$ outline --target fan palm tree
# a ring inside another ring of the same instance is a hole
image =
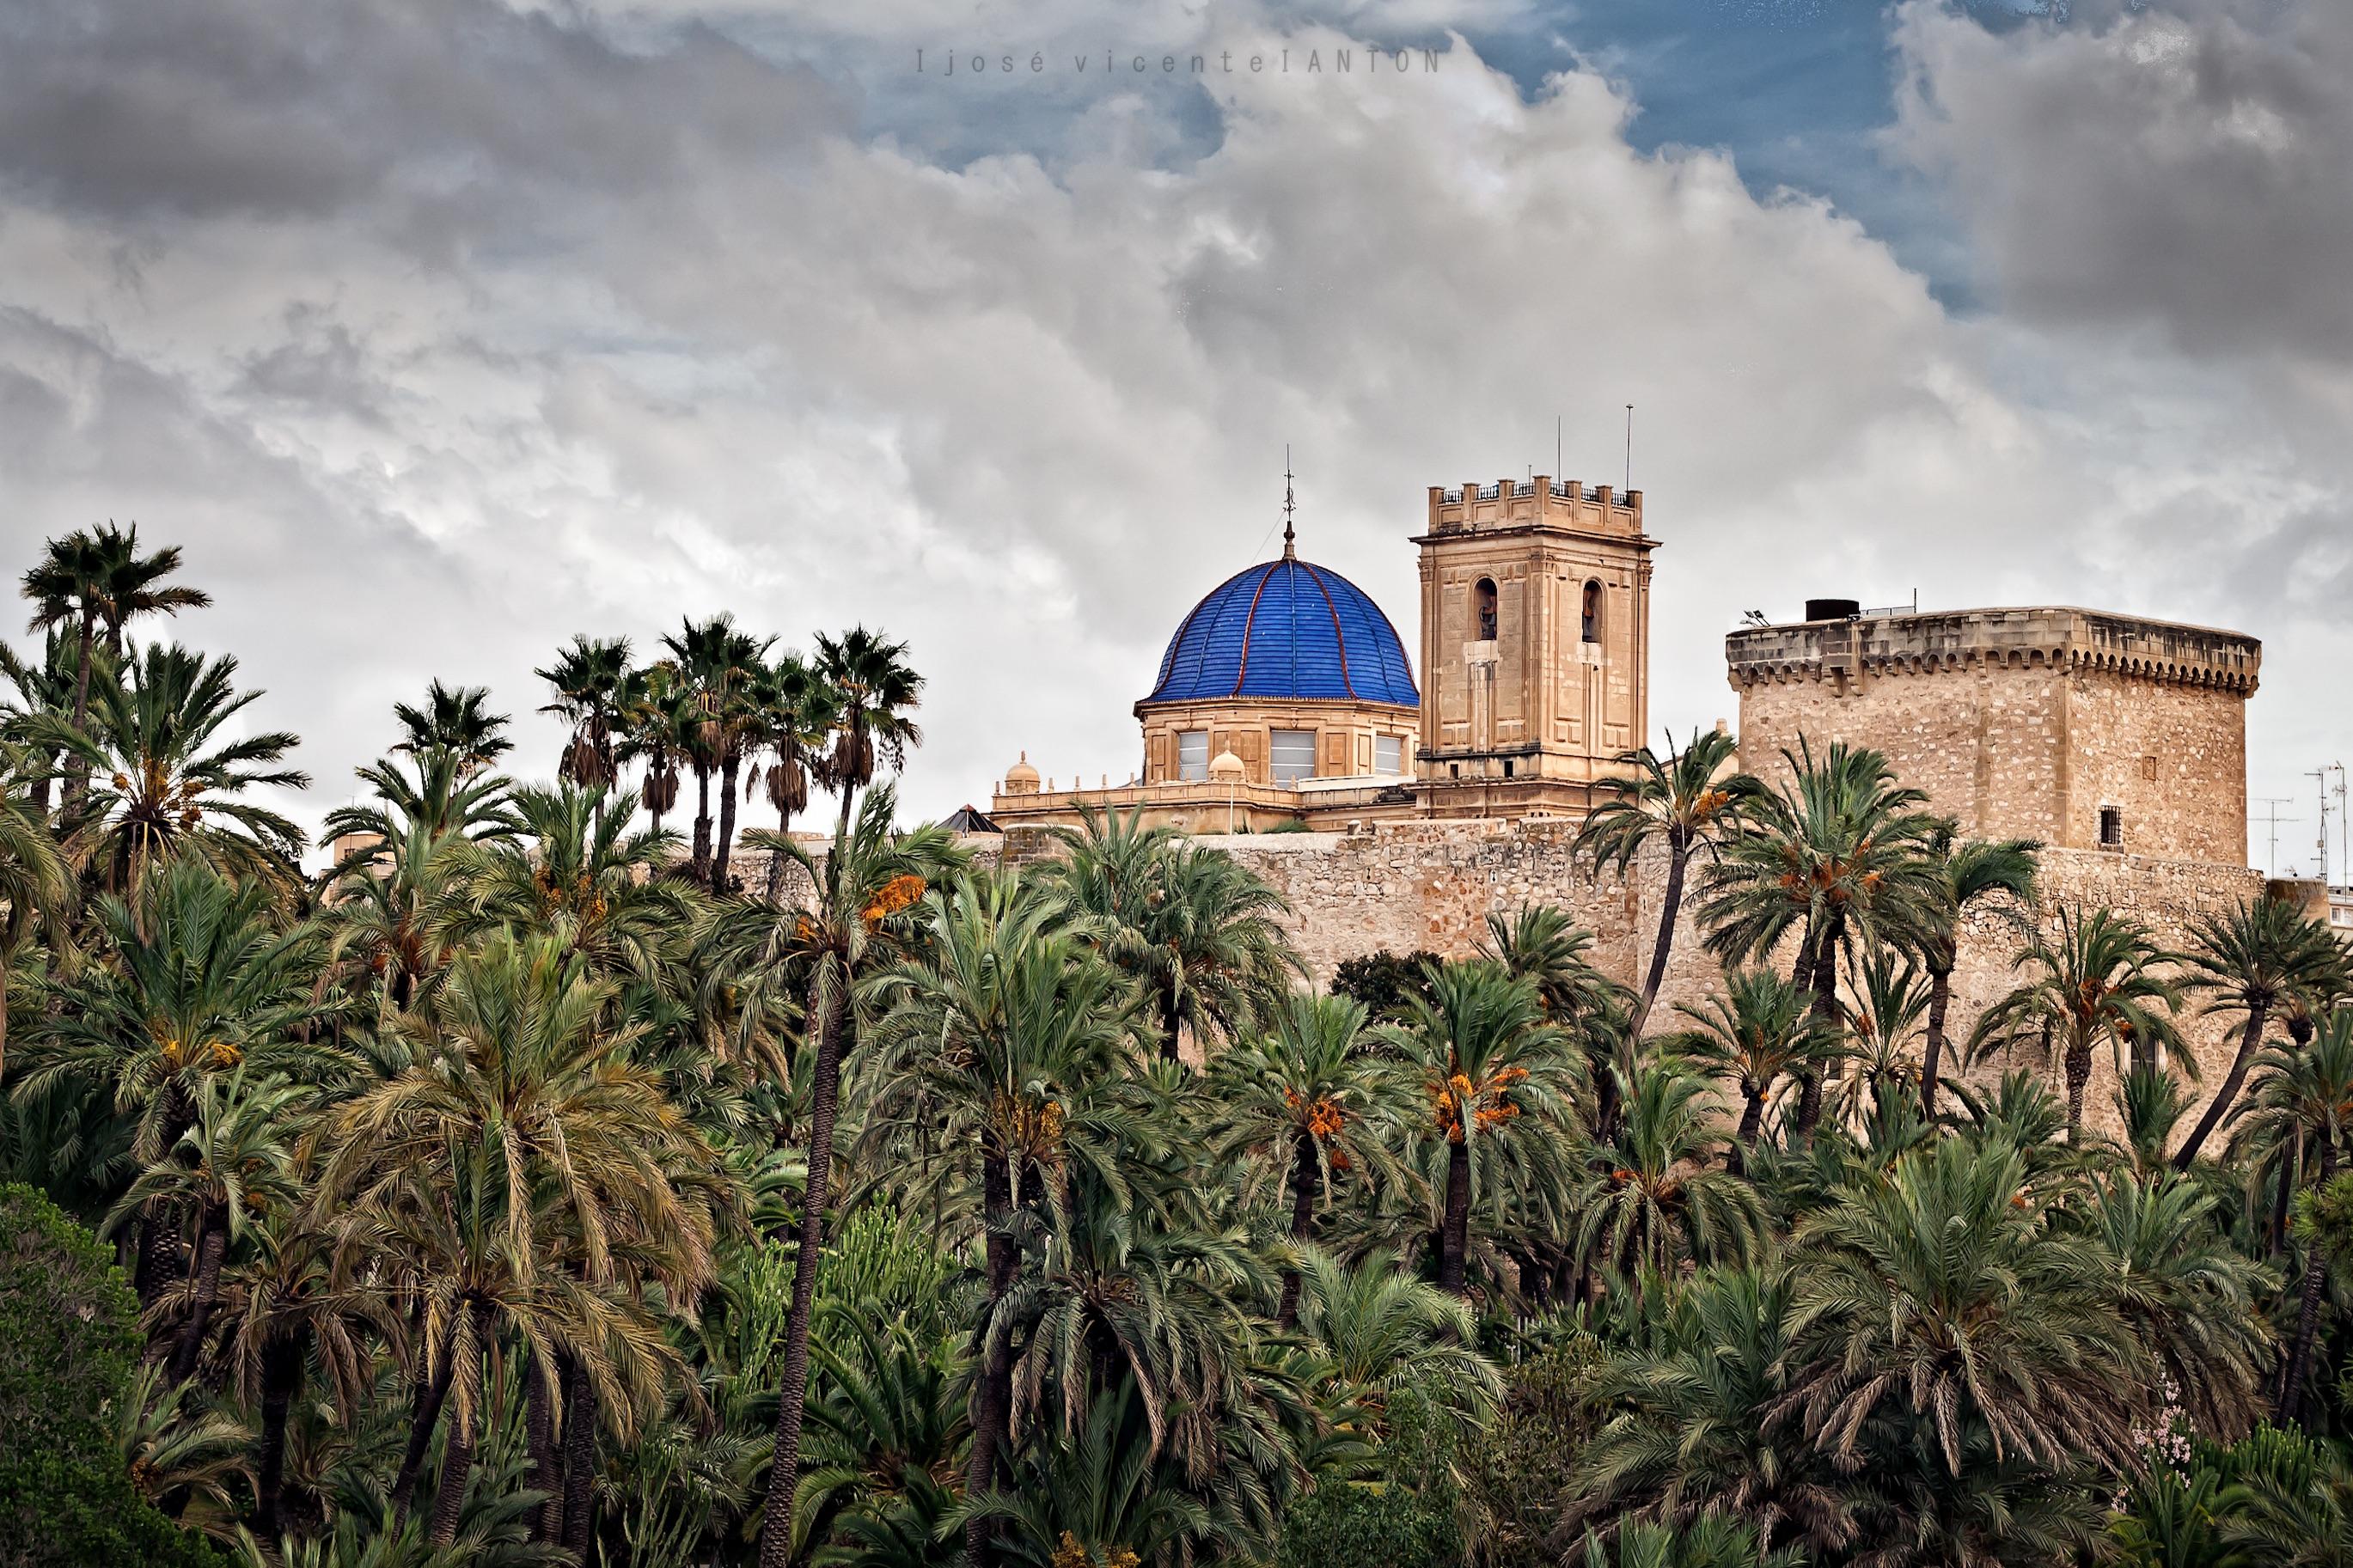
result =
[[[2116,1258],[2094,1239],[2068,1233],[2052,1215],[2052,1193],[2031,1182],[2025,1156],[2003,1140],[1944,1139],[1902,1159],[1883,1177],[1847,1190],[1797,1227],[1791,1258],[1799,1268],[1797,1310],[1805,1360],[1781,1405],[1834,1460],[1855,1460],[1866,1438],[1891,1422],[1918,1427],[1921,1447],[1948,1477],[1961,1477],[1973,1427],[1982,1425],[1995,1461],[2017,1458],[2055,1470],[2085,1457],[2123,1467],[2136,1462],[2135,1425],[2147,1415],[2153,1384],[2151,1359],[2116,1303]]]
[[[49,542],[43,558],[22,580],[22,594],[37,606],[28,629],[38,631],[71,626],[75,644],[75,688],[70,727],[87,734],[96,634],[102,627],[113,663],[121,661],[124,627],[136,616],[208,605],[209,596],[198,589],[163,582],[179,569],[182,555],[175,545],[143,556],[139,552],[137,524],[122,531],[111,522]],[[68,755],[67,802],[79,802],[88,783],[90,760],[86,755]]]
[[[1947,1027],[1961,925],[1972,908],[1991,903],[2017,913],[2033,905],[2041,845],[2029,839],[1959,840],[1957,825],[1947,818],[1937,823],[1920,847],[1926,871],[1917,900],[1909,906],[1918,919],[1902,933],[1905,945],[1915,951],[1930,984],[1920,1092],[1923,1113],[1933,1120],[1947,1039]]]
[[[608,639],[575,636],[551,666],[533,672],[554,689],[554,699],[538,710],[562,719],[571,732],[557,769],[558,779],[589,789],[609,789],[618,782],[616,743],[623,721],[622,704],[631,672],[631,645],[626,637]]]
[[[1668,734],[1669,751],[1663,758],[1646,747],[1622,753],[1615,762],[1623,772],[1598,786],[1608,796],[1591,809],[1573,845],[1573,854],[1591,856],[1597,867],[1612,862],[1622,878],[1647,845],[1662,844],[1666,857],[1666,877],[1657,935],[1632,1019],[1632,1033],[1641,1035],[1665,974],[1692,858],[1699,854],[1713,858],[1722,840],[1739,826],[1744,811],[1764,794],[1760,781],[1737,768],[1737,742],[1727,732],[1694,731],[1690,742],[1678,750]]]
[[[773,757],[767,767],[754,773],[777,814],[776,837],[788,837],[793,816],[807,808],[812,763],[842,721],[836,692],[796,655],[786,653],[766,667],[753,693],[759,717],[757,742]],[[764,897],[772,904],[782,901],[786,858],[779,849],[771,853]]]
[[[1926,794],[1899,784],[1883,754],[1834,742],[1819,759],[1802,738],[1798,752],[1782,752],[1789,781],[1747,804],[1738,827],[1722,845],[1706,878],[1699,919],[1709,931],[1704,944],[1725,963],[1737,964],[1766,959],[1794,933],[1799,940],[1793,982],[1813,994],[1815,1012],[1827,1023],[1839,1021],[1836,984],[1839,956],[1849,940],[1873,943],[1919,922],[1916,910],[1932,893],[1933,873],[1923,853],[1939,821],[1924,810]],[[1820,1079],[1803,1079],[1796,1130],[1810,1134],[1820,1113]]]
[[[278,765],[299,739],[289,731],[266,731],[225,740],[230,722],[263,693],[236,690],[234,658],[209,658],[175,646],[151,646],[125,664],[123,683],[109,682],[94,693],[86,730],[44,715],[31,726],[34,738],[80,763],[85,781],[98,780],[76,814],[64,847],[76,863],[95,868],[104,887],[133,893],[151,868],[171,858],[184,845],[235,873],[271,876],[291,882],[305,837],[289,818],[243,798],[255,789],[307,787],[307,774]]]
[[[2344,952],[2324,923],[2306,918],[2286,900],[2268,896],[2241,902],[2226,914],[2202,912],[2190,921],[2190,946],[2176,957],[2188,972],[2180,989],[2208,997],[2201,1014],[2242,1014],[2243,1022],[2232,1066],[2175,1157],[2178,1169],[2189,1170],[2205,1142],[2228,1113],[2260,1046],[2266,1023],[2283,1001],[2294,995],[2307,1015],[2321,1010],[2350,984]]]
[[[5,1075],[9,1021],[8,996],[9,978],[17,959],[37,932],[61,936],[76,902],[77,890],[69,865],[51,832],[46,814],[36,807],[28,794],[20,793],[14,772],[0,764],[0,1075]]]
[[[506,732],[512,719],[489,710],[489,689],[477,687],[448,687],[436,679],[429,683],[423,705],[396,702],[393,713],[404,737],[391,750],[420,756],[435,751],[445,751],[456,757],[461,774],[469,774],[492,765],[513,746]]]
[[[903,836],[894,831],[895,794],[887,787],[869,793],[852,829],[836,836],[821,871],[806,850],[790,840],[763,834],[751,836],[753,846],[784,852],[808,874],[817,895],[809,910],[761,908],[743,967],[753,988],[776,989],[798,978],[805,986],[804,1026],[813,1058],[807,1177],[797,1254],[779,1378],[777,1427],[759,1552],[760,1568],[784,1568],[789,1558],[817,1270],[823,1257],[841,1076],[854,989],[903,953],[918,925],[910,912],[933,879],[953,867],[953,848],[945,833],[929,826]]]
[[[1676,1010],[1694,1025],[1663,1044],[1740,1093],[1744,1109],[1736,1130],[1736,1153],[1757,1146],[1765,1111],[1781,1080],[1810,1070],[1818,1071],[1841,1049],[1839,1036],[1810,1011],[1812,997],[1771,969],[1736,969],[1725,973],[1724,993],[1707,997],[1701,1005],[1679,1004]]]
[[[1420,1135],[1444,1152],[1438,1282],[1441,1290],[1464,1294],[1472,1219],[1484,1186],[1491,1199],[1509,1167],[1548,1156],[1579,1084],[1578,1065],[1558,1029],[1545,1021],[1544,999],[1533,980],[1514,977],[1491,960],[1440,965],[1431,975],[1430,995],[1408,997],[1400,1021],[1379,1031],[1383,1038],[1403,1055],[1431,1110]]]
[[[879,763],[899,772],[909,750],[922,743],[922,731],[908,715],[920,705],[924,679],[905,662],[906,644],[891,640],[860,626],[836,637],[816,636],[815,672],[834,695],[836,729],[832,746],[817,769],[819,784],[840,797],[837,837],[849,837],[853,794],[872,783]]]
[[[1714,1165],[1722,1147],[1720,1105],[1708,1080],[1674,1057],[1641,1062],[1626,1089],[1623,1116],[1614,1137],[1595,1146],[1585,1162],[1589,1170],[1571,1198],[1578,1221],[1575,1245],[1579,1258],[1631,1277],[1641,1269],[1663,1276],[1683,1260],[1746,1262],[1760,1246],[1765,1218],[1762,1204],[1747,1182]]]
[[[680,763],[690,756],[701,717],[691,688],[673,661],[663,661],[630,674],[618,701],[623,731],[616,751],[617,762],[644,761],[645,768],[638,789],[639,802],[650,816],[653,831],[660,832],[662,817],[678,805]]]
[[[2092,1071],[2095,1047],[2105,1041],[2121,1056],[2128,1042],[2134,1066],[2160,1066],[2171,1059],[2195,1075],[2195,1056],[2182,1050],[2173,1018],[2181,1000],[2179,987],[2156,968],[2165,956],[2139,923],[2105,908],[2087,910],[2070,906],[2058,911],[2055,937],[2034,930],[2011,966],[2027,977],[1980,1016],[1968,1051],[1973,1060],[1991,1050],[2030,1046],[2046,1055],[2055,1048],[2063,1061],[2070,1135],[2080,1139],[2084,1090]],[[2116,1064],[2120,1079],[2126,1067],[2121,1058]]]
[[[560,1352],[586,1373],[607,1409],[660,1385],[677,1356],[632,1281],[658,1282],[667,1300],[688,1303],[713,1279],[719,1160],[630,1052],[633,1032],[607,1026],[614,992],[553,942],[493,937],[461,954],[423,1013],[401,1026],[416,1034],[416,1064],[333,1110],[322,1138],[322,1160],[303,1223],[326,1226],[368,1248],[413,1259],[427,1373],[442,1393],[417,1412],[418,1430],[428,1433],[446,1398],[450,1422],[429,1542],[450,1542],[486,1415],[483,1362],[502,1325],[529,1347],[536,1374],[550,1381]]]

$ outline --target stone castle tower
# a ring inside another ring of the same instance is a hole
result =
[[[1654,542],[1642,531],[1642,493],[1540,477],[1428,490],[1428,531],[1414,540],[1420,548],[1422,701],[1417,791],[1425,813],[1446,816],[1582,816],[1618,754],[1643,743],[1647,733],[1649,599]]]

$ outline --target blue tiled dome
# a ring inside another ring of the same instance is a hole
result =
[[[1399,637],[1381,609],[1356,585],[1334,572],[1287,556],[1246,569],[1217,587],[1187,616],[1167,647],[1149,703],[1239,697],[1349,700],[1418,706],[1419,696]]]

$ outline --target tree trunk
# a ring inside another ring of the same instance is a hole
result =
[[[691,864],[693,873],[698,880],[707,879],[710,871],[711,836],[710,795],[711,773],[707,764],[699,760],[693,764],[698,788],[698,810],[692,825]]]
[[[1320,1170],[1319,1152],[1314,1133],[1303,1129],[1296,1131],[1293,1176],[1293,1204],[1291,1235],[1294,1241],[1304,1242],[1312,1238],[1314,1227],[1314,1204],[1318,1194]],[[1296,1268],[1284,1270],[1278,1315],[1278,1325],[1286,1331],[1295,1326],[1303,1276]]]
[[[1931,988],[1923,1064],[1921,1090],[1924,1119],[1934,1120],[1946,1039],[1946,1025],[1951,993],[1951,968],[1938,966],[1929,971]]]
[[[2221,1121],[2236,1095],[2258,1046],[2267,1016],[2268,1006],[2259,1000],[2251,1006],[2234,1058],[2223,1080],[2190,1133],[2174,1157],[2175,1169],[2185,1172],[2190,1168],[2203,1142]]]
[[[2296,1418],[2316,1336],[2319,1304],[2327,1272],[2327,1256],[2325,1241],[2316,1229],[2308,1247],[2308,1259],[2300,1294],[2297,1325],[2291,1352],[2284,1369],[2275,1410],[2275,1424],[2284,1425]],[[2323,1138],[2315,1190],[2327,1184],[2335,1171],[2335,1139]]]
[[[832,1144],[839,1097],[843,1016],[849,976],[841,976],[833,996],[822,999],[818,990],[838,958],[827,957],[812,979],[809,1015],[818,1021],[818,1042],[813,1071],[811,1118],[800,1241],[796,1259],[793,1296],[786,1326],[773,1461],[758,1555],[759,1568],[787,1568],[809,1359],[808,1347],[816,1279],[823,1248]]]
[[[1439,1289],[1459,1296],[1465,1294],[1467,1237],[1470,1205],[1470,1163],[1467,1141],[1457,1141],[1449,1144],[1447,1187],[1442,1225]]]
[[[79,628],[75,703],[72,721],[76,732],[87,739],[90,668],[93,653],[94,617],[85,611]],[[89,763],[80,753],[69,752],[67,758],[67,775],[62,802],[69,810],[80,802],[88,788]]]
[[[978,1367],[970,1396],[968,1421],[972,1435],[966,1463],[965,1496],[976,1497],[995,1484],[998,1468],[1009,1447],[1010,1386],[1010,1340],[996,1324],[996,1310],[1013,1281],[1018,1259],[1012,1237],[1006,1233],[1014,1206],[1010,1163],[1002,1149],[985,1146],[983,1155],[987,1294],[975,1348]],[[965,1561],[977,1568],[995,1532],[993,1521],[975,1517],[965,1524]]]
[[[1630,1034],[1639,1040],[1666,973],[1686,876],[1690,848],[1671,843],[1669,865],[1656,942],[1631,1026]]]
[[[2092,1045],[2088,1037],[2080,1037],[2069,1042],[2064,1058],[2064,1074],[2066,1088],[2067,1121],[2071,1145],[2080,1142],[2084,1092],[2092,1068]]]
[[[427,1373],[430,1359],[420,1346],[418,1373],[413,1387],[411,1433],[401,1466],[396,1475],[390,1495],[395,1507],[396,1528],[407,1518],[417,1483],[428,1453],[431,1436],[449,1388],[454,1369],[450,1356],[445,1355],[439,1367]]]
[[[181,1247],[178,1237],[152,1205],[140,1215],[133,1286],[142,1310],[151,1306],[161,1294],[179,1275],[181,1270]]]
[[[718,833],[711,875],[711,888],[715,896],[725,896],[731,889],[730,865],[736,815],[736,789],[740,770],[740,758],[731,748],[723,763]]]
[[[1746,1092],[1744,1110],[1737,1126],[1736,1161],[1739,1158],[1738,1151],[1754,1150],[1761,1130],[1761,1121],[1766,1100],[1765,1089],[1758,1088]]]
[[[2302,1133],[2299,1130],[2291,1132],[2291,1142],[2282,1150],[2268,1226],[2268,1256],[2276,1258],[2284,1250],[2289,1212],[2295,1178],[2300,1173],[2302,1156]]]
[[[227,1215],[219,1206],[207,1203],[200,1215],[194,1298],[187,1321],[183,1326],[166,1373],[174,1384],[183,1383],[194,1375],[218,1290],[227,1237]]]
[[[586,1563],[594,1534],[595,1512],[594,1485],[596,1464],[596,1435],[600,1401],[594,1380],[577,1358],[573,1359],[564,1395],[562,1438],[563,1492],[560,1544],[579,1563]]]
[[[546,1385],[547,1372],[536,1352],[527,1348],[523,1359],[525,1405],[525,1488],[541,1492],[543,1498],[529,1526],[528,1539],[535,1542],[556,1541],[561,1533],[562,1480],[554,1443],[554,1401]]]
[[[1843,913],[1833,912],[1819,934],[1807,982],[1814,999],[1809,1013],[1818,1020],[1835,1028],[1841,1019],[1836,995],[1837,962],[1843,933]],[[1799,1136],[1810,1138],[1818,1125],[1822,1107],[1824,1072],[1819,1068],[1810,1068],[1800,1074],[1800,1094],[1794,1127]]]
[[[786,856],[781,845],[771,853],[766,877],[765,899],[772,905],[781,906]],[[790,814],[788,810],[778,809],[777,831],[780,840],[788,837]]]
[[[281,1520],[284,1463],[291,1404],[300,1388],[303,1367],[304,1346],[300,1333],[275,1337],[265,1345],[261,1358],[260,1426],[256,1479],[257,1508],[255,1535],[266,1544],[275,1545],[282,1532]]]
[[[445,1438],[444,1458],[427,1533],[427,1544],[438,1551],[453,1543],[462,1517],[466,1489],[476,1451],[476,1437],[470,1423],[454,1420]],[[478,1423],[484,1412],[477,1410],[475,1419]]]
[[[1180,1060],[1179,1039],[1181,1022],[1177,990],[1173,983],[1161,983],[1158,988],[1157,1004],[1162,1030],[1161,1053],[1164,1060],[1174,1063]]]

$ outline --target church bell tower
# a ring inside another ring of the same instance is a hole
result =
[[[1647,741],[1647,668],[1651,540],[1642,531],[1642,492],[1540,477],[1428,490],[1428,531],[1414,541],[1420,548],[1422,699],[1416,788],[1425,812],[1434,816],[1582,816],[1593,802],[1596,781],[1620,772],[1614,759]]]

